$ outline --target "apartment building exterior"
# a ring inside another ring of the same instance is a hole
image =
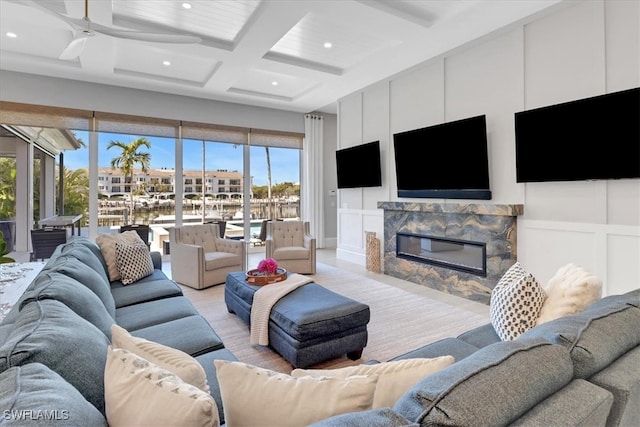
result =
[[[170,195],[175,193],[176,181],[175,170],[167,168],[159,169],[151,169],[144,172],[140,169],[134,169],[133,177],[125,177],[121,170],[108,167],[99,168],[98,177],[98,189],[100,194],[106,197],[127,195],[132,191],[139,190],[149,195]],[[209,197],[224,199],[235,198],[242,198],[244,177],[242,172],[223,170],[206,171],[196,170],[184,170],[182,178],[185,197],[200,195],[204,194]]]

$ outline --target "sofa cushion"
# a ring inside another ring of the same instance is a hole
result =
[[[355,376],[344,379],[303,377],[299,378],[238,362],[215,360],[227,425],[231,426],[301,426],[343,413],[371,409],[377,380],[377,376]],[[246,406],[249,401],[252,408],[260,408],[263,410],[252,410]]]
[[[237,266],[242,264],[242,259],[240,255],[224,252],[207,252],[204,254],[205,260],[205,270],[209,271],[218,269],[226,267],[230,267]]]
[[[21,308],[27,304],[35,300],[39,300],[50,299],[60,301],[80,316],[94,325],[104,333],[109,338],[111,334],[111,326],[115,321],[109,314],[97,295],[76,280],[58,272],[52,271],[43,272],[37,276],[30,291],[25,292]]]
[[[139,329],[161,324],[184,317],[195,316],[198,312],[188,298],[181,296],[176,297],[167,298],[133,305],[116,309],[115,323],[129,331],[133,331]]]
[[[215,399],[219,413],[219,419],[222,426],[225,422],[222,399],[220,391],[220,387],[217,376],[217,372],[214,361],[219,359],[220,360],[237,361],[237,359],[231,351],[225,348],[222,348],[197,356],[196,359],[203,367],[206,373],[207,381],[210,386],[210,394]]]
[[[399,427],[418,427],[419,424],[411,422],[394,411],[390,408],[381,408],[381,409],[353,412],[334,416],[310,425],[310,427]]]
[[[156,342],[181,350],[194,357],[215,350],[222,349],[224,346],[222,341],[205,318],[200,315],[195,315],[136,330],[129,332],[134,336],[141,337]]]
[[[290,246],[286,247],[279,247],[273,250],[273,256],[280,260],[284,260],[301,259],[305,260],[309,258],[309,254],[310,250],[302,246]]]
[[[174,281],[169,279],[159,270],[154,270],[153,274],[126,286],[122,285],[119,286],[112,283],[111,291],[113,296],[116,308],[120,308],[144,302],[152,301],[165,298],[184,295],[181,289]]]
[[[178,376],[167,370],[161,368],[135,354],[123,349],[114,349],[109,345],[104,375],[106,415],[110,427],[127,426],[208,426],[219,427],[218,412],[215,401],[211,396],[196,387],[181,380]]]
[[[620,356],[640,344],[640,308],[629,304],[622,296],[606,297],[598,301],[580,313],[564,317],[539,325],[525,333],[522,337],[533,338],[539,337],[564,346],[569,350],[573,361],[575,377],[586,379],[609,365]]]
[[[148,248],[145,243],[141,241],[133,243],[116,242],[116,262],[120,276],[120,280],[124,285],[128,285],[150,275],[154,272],[154,266]]]
[[[453,356],[456,361],[462,360],[477,351],[478,347],[472,345],[457,338],[448,337],[423,346],[399,356],[395,357],[390,360],[399,360],[411,358],[431,358],[449,355]]]
[[[22,366],[12,367],[0,374],[0,408],[3,408],[2,419],[2,426],[19,426],[32,425],[56,427],[62,425],[70,427],[101,426],[107,426],[104,416],[79,393],[72,385],[67,382],[58,374],[40,363],[29,363]]]
[[[498,336],[503,340],[513,340],[529,329],[535,326],[541,308],[546,296],[544,291],[532,274],[525,271],[517,261],[507,271],[502,277],[492,291],[490,301],[490,314],[491,322]]]
[[[72,256],[61,255],[56,259],[56,263],[47,268],[43,268],[42,272],[56,272],[70,277],[76,280],[91,290],[99,297],[109,314],[115,318],[115,303],[111,294],[109,283],[105,281],[103,277],[93,269],[84,264],[83,262]]]
[[[487,324],[480,326],[465,332],[457,336],[458,339],[479,348],[501,341],[501,338],[497,334],[492,324],[488,322]]]
[[[640,373],[639,365],[640,357],[640,346],[638,346],[623,355],[608,366],[588,379],[588,381],[607,390],[613,394],[613,408],[608,418],[607,423],[608,426],[636,426],[640,425]]]
[[[505,425],[520,417],[542,400],[553,394],[572,380],[572,365],[568,352],[564,347],[551,344],[542,339],[534,340],[520,339],[512,341],[502,341],[483,348],[472,355],[456,363],[421,380],[398,400],[393,409],[409,420],[425,425],[476,425],[480,419],[483,425]]]
[[[585,380],[575,379],[566,386],[544,400],[509,426],[528,427],[553,426],[582,426],[586,427],[612,425],[607,423],[607,417],[611,409],[613,400],[611,393]]]
[[[431,359],[423,358],[406,359],[369,365],[359,365],[335,369],[295,369],[291,372],[291,376],[296,377],[310,376],[315,377],[346,378],[350,376],[369,375],[377,375],[378,379],[372,409],[377,409],[385,407],[392,407],[398,399],[402,395],[417,382],[421,379],[454,363],[454,358],[450,356],[443,356]]]
[[[66,244],[83,245],[89,249],[96,257],[100,262],[105,272],[108,277],[108,267],[100,249],[99,245],[94,241],[86,237],[80,236],[71,236]]]
[[[0,346],[0,372],[12,367],[33,363],[42,363],[57,373],[73,386],[104,415],[104,384],[102,379],[106,360],[106,351],[109,341],[105,335],[93,325],[79,316],[61,302],[53,300],[36,300],[23,307],[6,342]]]
[[[210,389],[205,372],[201,364],[197,362],[195,358],[179,350],[141,338],[132,336],[124,329],[116,325],[112,325],[111,330],[111,340],[113,348],[120,348],[131,352],[145,359],[161,368],[165,369],[175,374],[185,382],[197,387],[203,391],[208,393]]]
[[[571,263],[560,268],[549,281],[545,287],[547,297],[542,306],[537,322],[538,325],[554,319],[577,313],[582,311],[594,302],[600,299],[602,295],[602,281],[584,268]]]
[[[72,256],[93,269],[102,277],[105,282],[108,282],[109,280],[103,257],[101,255],[97,256],[95,252],[88,245],[77,240],[74,240],[61,246],[60,255]]]
[[[96,242],[100,247],[104,260],[107,263],[109,280],[111,281],[120,280],[120,275],[116,260],[116,242],[129,243],[143,242],[144,243],[136,231],[132,230],[130,231],[126,231],[122,233],[100,234],[96,237]]]

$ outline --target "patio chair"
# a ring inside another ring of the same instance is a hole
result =
[[[219,227],[219,234],[221,238],[225,238],[226,230],[226,224],[227,222],[223,220],[210,220],[212,221],[207,221],[203,223],[206,224],[217,224]]]
[[[132,224],[130,225],[124,225],[120,227],[119,232],[122,233],[128,231],[136,231],[141,238],[148,247],[150,246],[149,237],[149,232],[150,230],[149,225],[141,224]]]
[[[59,245],[67,242],[67,230],[64,228],[59,228],[47,227],[45,228],[31,230],[31,238],[33,251],[30,255],[30,261],[42,260],[49,259]]]

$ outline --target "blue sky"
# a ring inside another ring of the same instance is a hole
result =
[[[225,143],[207,142],[205,154],[206,159],[205,168],[209,170],[223,169],[242,172],[243,164],[243,147]],[[280,148],[270,148],[270,154],[272,177],[272,185],[287,182],[299,183],[300,179],[299,156],[299,150]],[[146,137],[151,143],[151,168],[174,168],[175,150],[175,144],[173,139],[152,137]],[[100,167],[109,167],[111,159],[121,154],[117,148],[105,149],[111,140],[129,143],[141,136],[104,133],[99,133],[98,163]],[[262,186],[267,184],[267,170],[266,155],[264,147],[251,147],[251,173],[254,185]],[[184,140],[184,160],[183,169],[188,170],[202,170],[202,141],[190,140]],[[88,147],[73,151],[64,151],[64,164],[66,168],[71,169],[84,168],[88,166]],[[75,131],[76,137],[88,144],[88,132]]]

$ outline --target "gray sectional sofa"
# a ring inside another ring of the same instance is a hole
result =
[[[335,416],[313,425],[319,427],[436,425],[465,426],[475,425],[560,426],[640,426],[640,289],[621,295],[608,296],[594,303],[582,312],[545,323],[531,329],[513,341],[501,341],[490,323],[455,337],[443,339],[393,359],[454,355],[456,363],[421,380],[400,398],[393,407]]]
[[[168,279],[161,270],[160,253],[151,253],[155,269],[153,274],[126,286],[120,281],[109,282],[106,265],[98,245],[86,238],[76,237],[58,248],[0,325],[0,422],[2,426],[35,424],[40,425],[91,426],[106,425],[103,379],[112,323],[118,324],[133,335],[179,349],[195,357],[203,367],[222,421],[224,417],[214,363],[214,359],[237,360],[209,324],[197,311],[176,283]]]
[[[444,339],[399,356],[395,360],[420,357],[455,356],[455,364],[418,381],[393,407],[338,415],[316,423],[316,427],[449,425],[588,426],[640,426],[640,289],[626,294],[605,297],[580,313],[551,321],[535,327],[514,341],[501,341],[490,323],[455,337]],[[153,254],[156,269],[152,275],[126,286],[119,282],[108,282],[105,263],[98,246],[86,238],[75,238],[60,247],[0,325],[0,426],[51,425],[82,426],[105,425],[103,377],[111,324],[117,323],[132,334],[182,350],[196,358],[205,369],[212,394],[218,406],[220,421],[224,422],[223,406],[213,360],[237,360],[208,323],[182,294],[180,287],[161,273],[159,254]]]

